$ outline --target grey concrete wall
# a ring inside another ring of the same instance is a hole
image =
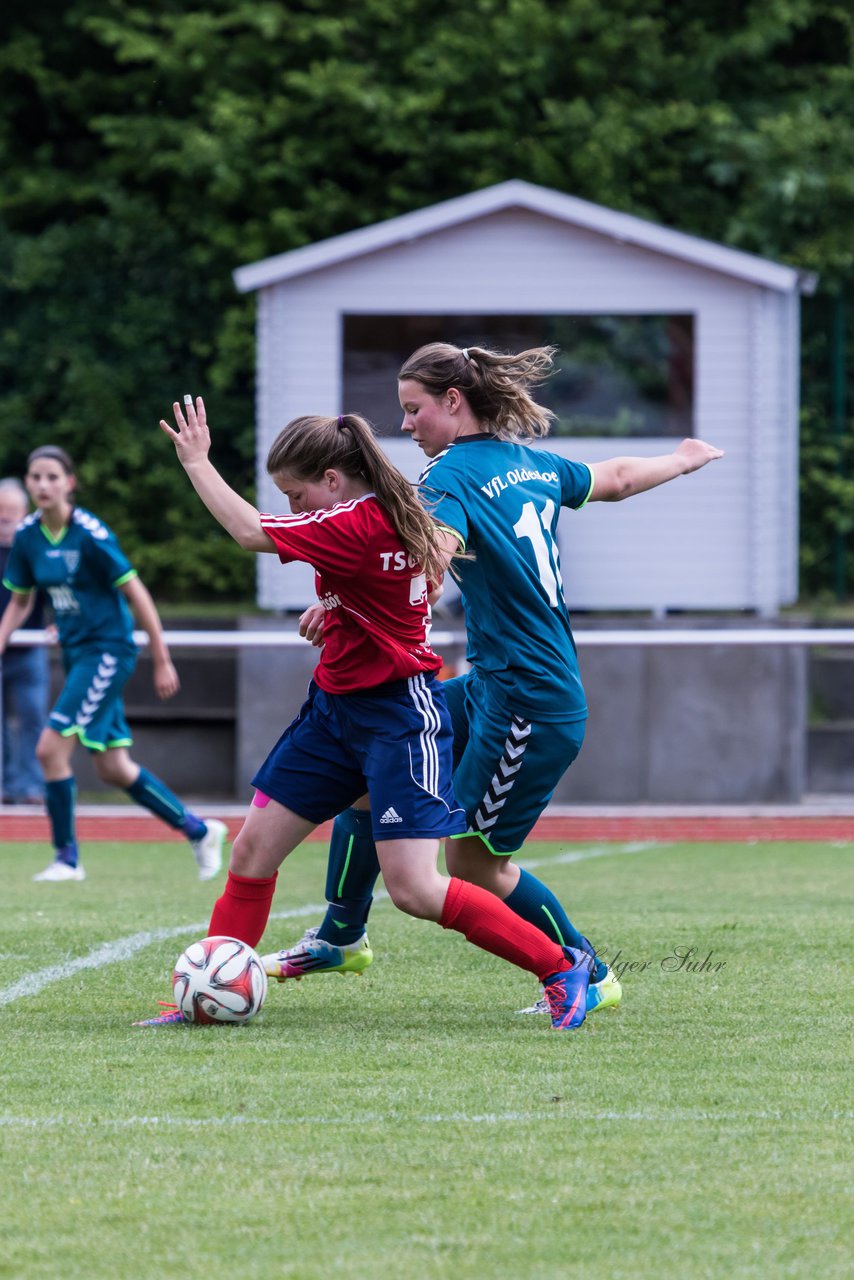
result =
[[[804,649],[773,646],[718,646],[581,648],[580,661],[590,712],[584,748],[557,790],[555,801],[566,803],[672,802],[677,803],[753,803],[800,800],[806,785],[806,655]]]
[[[821,649],[812,654],[810,664],[810,722],[807,753],[808,759],[807,789],[811,792],[839,795],[854,795],[854,649]]]
[[[675,803],[751,803],[799,801],[807,788],[807,656],[804,649],[778,646],[595,647],[580,645],[580,661],[590,709],[586,740],[581,754],[556,790],[555,801],[566,804]],[[185,650],[174,655],[184,684],[178,698],[159,705],[152,692],[150,664],[144,655],[128,688],[127,709],[135,740],[133,754],[185,798],[249,801],[254,772],[302,705],[318,653],[307,645],[294,648],[221,651]],[[74,764],[82,791],[102,791],[85,751],[77,751]],[[239,623],[244,630],[296,630],[296,618],[251,618]],[[446,660],[461,656],[461,651],[446,650]]]
[[[233,793],[235,768],[234,723],[200,724],[194,720],[185,721],[177,720],[139,723],[129,720],[133,738],[131,753],[134,760],[162,779],[171,790],[187,803],[193,801],[230,800]],[[122,793],[101,783],[97,778],[90,753],[78,746],[72,762],[79,792],[113,803],[121,802]]]
[[[806,740],[806,656],[802,649],[784,647],[690,646],[637,649],[631,647],[581,648],[581,667],[591,713],[583,751],[560,785],[554,800],[563,803],[681,802],[686,803],[733,803],[797,801],[804,793]],[[238,659],[237,794],[248,795],[251,774],[301,706],[317,654],[308,649],[241,650]],[[272,629],[296,624],[275,620],[264,623]]]

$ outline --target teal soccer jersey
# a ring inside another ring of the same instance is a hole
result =
[[[590,467],[539,449],[482,435],[463,437],[428,463],[419,481],[422,498],[435,520],[457,533],[472,558],[455,560],[466,614],[469,662],[500,690],[509,707],[535,720],[581,720],[588,714],[561,577],[556,535],[561,506],[578,510],[588,501],[594,481]]]
[[[132,614],[119,587],[136,574],[111,530],[95,516],[80,508],[74,508],[69,525],[55,540],[34,512],[27,517],[17,531],[6,569],[4,585],[15,593],[28,592],[38,587],[43,588],[50,598],[61,643],[66,655],[93,646],[114,645],[134,650]]]

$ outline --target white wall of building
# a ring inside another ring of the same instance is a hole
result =
[[[524,209],[510,208],[261,288],[258,297],[258,418],[259,504],[266,510],[282,510],[284,502],[263,471],[267,448],[281,426],[299,413],[336,413],[354,407],[341,404],[342,315],[355,313],[448,314],[693,314],[695,318],[695,434],[725,449],[726,458],[697,474],[620,504],[592,504],[580,513],[565,513],[561,527],[561,551],[569,605],[576,610],[752,609],[770,615],[797,594],[797,414],[798,296],[759,285]],[[282,567],[273,555],[259,557],[259,604],[276,609],[300,609],[314,597],[312,572],[301,566]],[[548,441],[543,446],[593,464],[620,451],[649,455],[672,450],[671,438],[577,439]],[[416,477],[423,456],[409,441],[388,442],[389,455],[409,476]]]

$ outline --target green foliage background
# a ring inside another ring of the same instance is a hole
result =
[[[815,594],[840,583],[833,538],[846,532],[854,509],[854,464],[845,472],[842,443],[832,430],[830,352],[831,299],[850,290],[854,273],[854,10],[828,0],[705,0],[476,0],[454,9],[436,0],[363,0],[353,7],[325,0],[42,0],[2,10],[0,31],[0,473],[19,473],[28,449],[48,439],[67,446],[79,460],[83,495],[114,528],[158,596],[178,600],[251,599],[254,584],[244,556],[200,514],[157,423],[177,395],[204,390],[215,431],[216,460],[239,487],[251,493],[254,471],[254,299],[237,296],[230,276],[234,267],[512,177],[526,179],[821,274],[820,294],[804,307],[803,587]]]

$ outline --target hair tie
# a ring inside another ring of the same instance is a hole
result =
[[[464,358],[467,362],[470,362],[470,357],[469,353],[468,348],[462,349],[462,354]]]
[[[344,421],[343,415],[338,415],[337,421],[339,429],[343,430],[346,429],[346,425]]]

